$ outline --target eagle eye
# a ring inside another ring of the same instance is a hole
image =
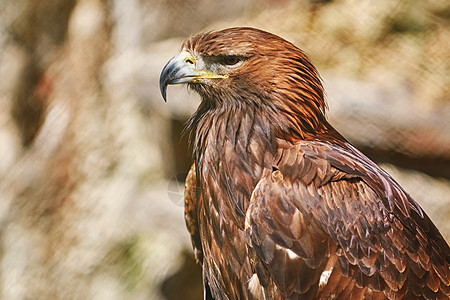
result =
[[[230,66],[236,65],[240,61],[239,57],[231,55],[227,55],[223,56],[223,63]]]

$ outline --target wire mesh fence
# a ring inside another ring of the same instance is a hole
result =
[[[189,238],[184,226],[182,201],[183,187],[180,183],[190,164],[187,143],[180,135],[184,122],[198,104],[198,99],[181,87],[169,88],[169,103],[164,103],[159,93],[158,76],[165,62],[178,51],[183,39],[197,32],[234,26],[253,26],[275,33],[293,42],[307,53],[321,73],[327,93],[330,122],[356,146],[385,167],[428,212],[446,238],[450,240],[450,118],[450,50],[450,6],[447,1],[363,1],[341,0],[328,1],[250,0],[243,1],[119,0],[20,1],[4,0],[0,4],[0,208],[1,231],[0,298],[7,299],[176,299],[182,294],[187,299],[197,299],[201,293],[198,271],[192,261]]]

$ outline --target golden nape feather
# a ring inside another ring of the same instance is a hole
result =
[[[187,178],[185,198],[186,221],[197,258],[202,265],[205,299],[448,299],[450,295],[449,246],[423,210],[389,175],[345,140],[326,120],[323,88],[316,69],[303,52],[291,43],[273,34],[252,28],[231,28],[195,35],[184,42],[180,53],[169,61],[161,73],[160,86],[165,100],[167,85],[185,83],[202,97],[201,103],[187,125],[193,149],[194,164]]]

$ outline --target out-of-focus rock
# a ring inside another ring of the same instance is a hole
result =
[[[387,88],[371,82],[333,76],[329,76],[324,72],[325,87],[330,108],[329,113],[333,124],[342,131],[346,132],[350,139],[362,145],[379,147],[418,156],[437,156],[450,161],[450,109],[450,104],[443,103],[431,109],[426,109],[412,101],[411,91],[404,85]]]

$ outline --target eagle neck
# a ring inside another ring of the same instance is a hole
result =
[[[203,102],[188,123],[188,127],[197,173],[198,183],[203,184],[220,186],[235,209],[237,215],[244,215],[250,200],[251,192],[265,171],[270,170],[273,164],[273,160],[277,150],[276,138],[271,125],[267,116],[267,111],[257,105],[222,105],[218,107],[210,107],[208,103]],[[213,198],[219,195],[208,195]],[[199,186],[202,191],[206,187]]]

